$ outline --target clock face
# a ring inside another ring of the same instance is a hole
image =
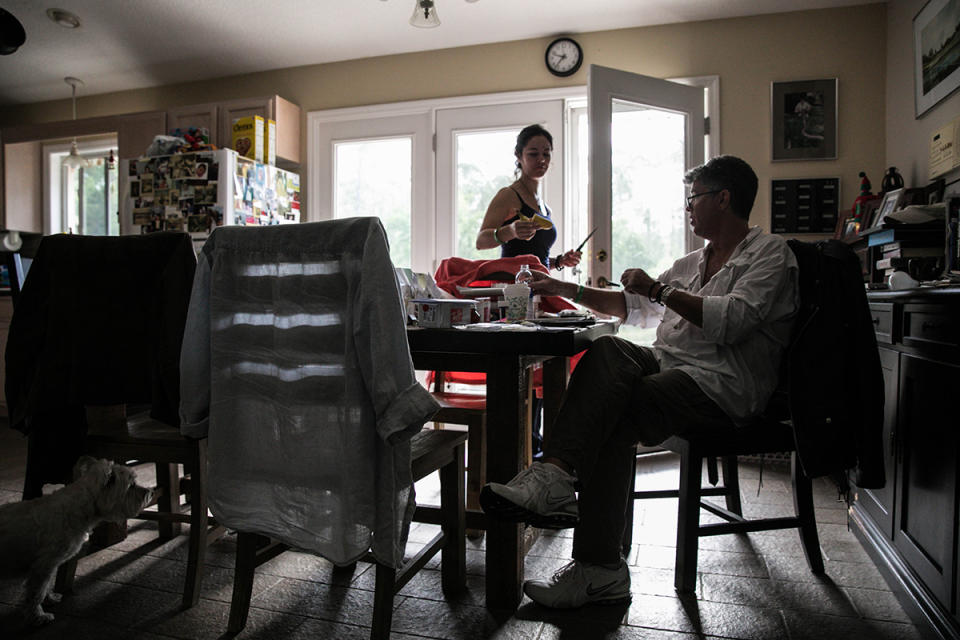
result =
[[[551,73],[563,77],[570,76],[580,68],[583,56],[581,47],[577,42],[569,38],[559,38],[551,43],[547,48],[545,56],[546,66]]]

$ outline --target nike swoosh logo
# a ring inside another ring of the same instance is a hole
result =
[[[568,497],[565,493],[561,495],[548,495],[546,498],[546,503],[549,505],[557,505],[568,501]]]
[[[591,596],[596,595],[604,591],[617,584],[618,580],[615,580],[610,582],[599,587],[594,587],[592,583],[586,588],[586,595]]]

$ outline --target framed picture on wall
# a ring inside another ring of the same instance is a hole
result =
[[[837,159],[837,78],[816,80],[785,82],[772,82],[771,89],[772,161]]]
[[[917,118],[960,87],[960,0],[929,0],[913,19],[914,47],[915,109]]]

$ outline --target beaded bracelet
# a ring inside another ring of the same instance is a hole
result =
[[[583,295],[584,291],[584,286],[581,284],[579,284],[578,287],[576,294],[573,300],[574,303],[579,303]]]

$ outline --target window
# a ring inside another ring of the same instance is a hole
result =
[[[464,132],[455,134],[456,177],[454,187],[455,196],[454,215],[456,244],[454,255],[470,259],[489,259],[496,256],[490,250],[482,251],[476,249],[476,237],[488,205],[496,193],[514,180],[512,157],[506,151],[513,148],[519,130],[510,129],[487,132]]]
[[[44,145],[45,214],[44,233],[73,233],[85,235],[119,235],[118,196],[118,175],[116,157],[116,138],[81,142],[79,146],[80,156],[87,160],[87,167],[72,168],[62,163],[69,153],[70,145]]]
[[[391,259],[395,265],[406,266],[412,263],[411,240],[412,139],[408,137],[398,138],[334,143],[335,171],[334,191],[335,195],[334,218],[341,218],[363,216],[376,216],[380,218],[389,239]]]
[[[350,109],[313,113],[308,116],[308,137],[311,142],[308,157],[311,170],[307,177],[308,207],[304,221],[314,221],[356,216],[378,216],[383,224],[391,247],[391,259],[396,267],[409,267],[418,272],[433,272],[432,257],[435,251],[434,230],[432,214],[433,166],[431,119],[428,110],[421,107],[409,109]]]
[[[590,143],[586,89],[574,87],[421,101],[313,112],[308,115],[308,221],[359,215],[378,215],[385,222],[395,266],[409,266],[418,272],[434,274],[440,259],[453,255],[471,259],[492,258],[499,254],[494,250],[475,250],[476,233],[494,193],[514,180],[513,149],[517,132],[524,126],[539,121],[554,135],[554,157],[542,187],[560,232],[552,254],[578,246],[591,230],[588,181]],[[625,267],[640,266],[635,260],[641,254],[649,270],[658,272],[685,251],[686,216],[683,211],[683,184],[671,177],[671,196],[653,200],[649,195],[651,183],[664,183],[662,165],[670,164],[671,176],[682,175],[684,156],[671,137],[680,124],[669,120],[671,114],[644,109],[625,102],[617,106],[613,128],[613,198],[608,213],[615,232],[605,267],[618,275]],[[676,79],[680,83],[705,87],[706,112],[717,132],[718,80],[714,77]],[[560,276],[587,284],[597,281],[590,274],[593,244],[587,244],[581,268],[564,270]],[[708,156],[719,154],[719,137],[707,136]],[[657,140],[655,144],[640,144],[636,141]]]

